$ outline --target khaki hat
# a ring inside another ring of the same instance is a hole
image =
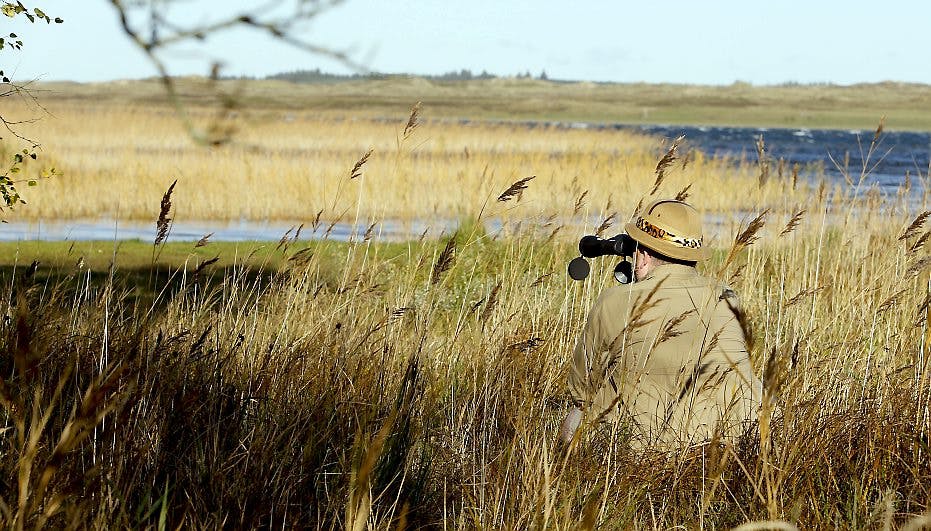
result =
[[[658,200],[645,207],[632,222],[626,223],[626,232],[639,243],[663,255],[674,259],[688,261],[698,261],[707,259],[711,254],[704,246],[700,214],[695,208],[683,202],[674,200]]]

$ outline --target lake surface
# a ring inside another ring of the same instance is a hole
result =
[[[284,237],[307,239],[321,239],[326,238],[338,241],[347,241],[352,238],[363,239],[369,224],[361,224],[357,227],[350,223],[336,223],[331,230],[328,224],[323,223],[315,230],[298,222],[240,220],[227,222],[210,221],[173,223],[168,237],[168,241],[196,241],[209,234],[209,241],[277,241]],[[109,220],[77,220],[71,221],[37,222],[13,222],[0,225],[0,241],[44,240],[51,241],[127,240],[155,241],[156,231],[154,222],[133,222]],[[435,237],[444,233],[450,233],[456,229],[458,220],[434,220],[428,223],[422,221],[406,222],[384,221],[374,227],[369,237],[374,240],[391,241],[421,237]]]
[[[778,159],[784,159],[786,175],[790,175],[793,164],[800,164],[803,177],[818,178],[821,174],[831,181],[844,182],[843,174],[831,159],[842,165],[846,162],[853,181],[858,181],[875,131],[731,127],[671,126],[662,125],[636,126],[632,125],[555,122],[522,122],[528,127],[554,127],[570,129],[627,129],[670,138],[685,135],[687,143],[711,156],[738,160],[757,161],[756,143],[762,134],[771,164],[771,175],[777,175]],[[908,172],[915,183],[920,175],[927,180],[931,158],[931,132],[883,132],[868,162],[870,171],[863,183],[864,189],[874,185],[892,194],[904,183]],[[155,223],[132,223],[109,220],[81,220],[64,222],[14,222],[0,226],[0,241],[38,240],[117,240],[134,239],[151,242],[155,236]],[[174,224],[169,237],[170,241],[196,241],[208,233],[216,241],[278,240],[290,230],[292,236],[297,227],[296,223],[278,222],[237,221],[233,222],[191,222]],[[407,223],[388,220],[379,224],[370,236],[377,240],[398,240],[448,233],[455,229],[456,220],[424,220]],[[357,227],[349,223],[336,224],[326,235],[327,226],[302,229],[301,239],[326,237],[343,241],[364,233],[368,224]]]
[[[780,158],[785,160],[789,173],[793,164],[797,163],[803,168],[822,168],[826,177],[843,182],[843,175],[834,161],[842,166],[847,161],[848,172],[854,182],[858,180],[865,163],[870,170],[863,182],[864,186],[875,184],[883,188],[894,189],[903,184],[907,172],[914,181],[919,176],[928,177],[931,154],[931,132],[883,132],[876,144],[871,157],[866,159],[876,131],[860,130],[836,130],[764,128],[675,126],[641,126],[632,129],[670,138],[685,135],[687,142],[709,155],[754,161],[758,160],[756,143],[762,134],[773,172]]]

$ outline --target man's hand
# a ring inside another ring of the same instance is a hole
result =
[[[573,408],[568,413],[561,426],[559,433],[559,438],[564,444],[568,445],[571,441],[581,422],[582,418],[582,411],[578,408]]]

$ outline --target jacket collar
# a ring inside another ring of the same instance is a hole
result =
[[[688,278],[696,276],[698,274],[695,267],[679,264],[663,264],[656,267],[642,280],[672,278]]]

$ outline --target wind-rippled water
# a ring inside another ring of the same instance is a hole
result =
[[[848,175],[854,182],[858,181],[864,168],[868,170],[863,182],[865,186],[875,184],[883,188],[897,188],[904,183],[907,175],[911,178],[928,177],[931,154],[931,132],[882,132],[870,154],[870,148],[876,132],[865,130],[836,130],[772,128],[665,126],[634,127],[646,133],[673,138],[683,134],[689,143],[710,156],[757,161],[758,157],[756,144],[762,134],[767,156],[773,164],[782,158],[791,172],[792,164],[799,164],[803,171],[819,167],[827,178],[844,181],[842,168],[846,165]]]

